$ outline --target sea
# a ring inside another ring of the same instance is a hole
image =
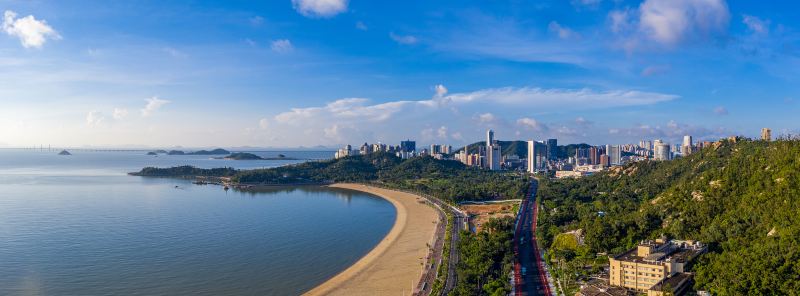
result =
[[[59,151],[42,150],[0,149],[0,295],[297,295],[309,290],[347,268],[371,250],[388,233],[394,222],[396,213],[391,203],[378,197],[355,191],[314,186],[262,188],[256,191],[225,190],[217,185],[196,185],[187,180],[138,177],[126,174],[148,166],[165,167],[183,165],[202,167],[266,168],[332,157],[333,151],[270,151],[252,152],[263,157],[274,157],[280,154],[300,160],[278,160],[240,161],[215,159],[211,156],[185,155],[167,155],[149,156],[141,151],[72,151],[70,156],[57,155]]]

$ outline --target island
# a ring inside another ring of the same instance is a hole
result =
[[[168,155],[227,155],[232,153],[224,149],[218,148],[211,150],[200,150],[192,152],[187,152],[179,150],[172,150],[168,151],[164,150],[157,150],[147,153],[147,155],[167,154]]]
[[[210,150],[200,150],[198,151],[185,153],[185,154],[190,155],[226,155],[231,154],[231,152],[224,149],[218,148],[208,151]]]
[[[59,154],[58,152],[58,155],[67,156],[72,155],[71,153],[66,150],[62,150]]]
[[[223,159],[230,160],[263,160],[265,159],[257,155],[250,153],[238,152],[240,153],[235,153],[228,155],[230,156],[223,157]]]

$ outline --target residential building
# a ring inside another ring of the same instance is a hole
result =
[[[610,165],[609,155],[604,154],[600,156],[600,165],[604,167],[609,167]]]
[[[767,128],[762,128],[761,131],[761,140],[766,141],[771,141],[771,129]]]
[[[683,139],[683,143],[681,147],[681,154],[685,156],[690,154],[694,151],[693,150],[692,136],[688,135],[685,135]]]
[[[609,285],[622,287],[653,296],[663,295],[665,291],[677,296],[681,295],[690,288],[691,274],[685,273],[688,264],[699,255],[707,250],[705,245],[696,241],[689,241],[656,239],[655,241],[649,240],[642,241],[638,246],[618,255],[609,257]],[[658,290],[653,290],[654,286]]]
[[[670,160],[671,158],[671,149],[669,144],[665,143],[661,140],[660,139],[654,141],[654,159],[657,160]]]
[[[593,146],[589,148],[589,164],[592,165],[596,165],[600,163],[599,160],[601,153],[600,149],[597,147]]]

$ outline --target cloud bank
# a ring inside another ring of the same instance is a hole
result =
[[[570,111],[601,109],[619,107],[649,105],[676,99],[676,95],[626,90],[599,91],[588,89],[546,89],[530,87],[515,88],[511,87],[486,89],[470,92],[449,94],[443,85],[436,85],[433,98],[420,100],[402,100],[373,103],[367,98],[347,98],[336,100],[321,106],[291,109],[260,121],[259,128],[281,139],[297,139],[296,134],[302,132],[305,137],[319,143],[339,144],[351,142],[376,141],[414,136],[413,130],[420,131],[418,136],[427,140],[461,138],[465,127],[470,129],[502,125],[539,133],[549,131],[548,126],[528,116],[522,116],[512,125],[504,122],[489,111],[505,113],[505,117],[514,115],[510,113]],[[569,130],[561,128],[556,130]]]

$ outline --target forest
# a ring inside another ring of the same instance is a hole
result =
[[[709,245],[709,253],[701,256],[691,269],[695,274],[695,289],[708,291],[715,295],[798,295],[800,288],[800,139],[782,139],[771,142],[737,138],[721,141],[685,157],[663,162],[651,161],[638,162],[580,179],[541,180],[538,193],[543,201],[539,224],[542,231],[537,234],[542,245],[548,249],[549,260],[566,269],[565,275],[586,274],[597,270],[598,264],[608,260],[602,254],[616,254],[634,246],[642,239],[661,237],[699,240]],[[581,229],[584,244],[578,244],[564,233]]]
[[[511,291],[509,274],[513,268],[513,230],[515,222],[513,218],[508,217],[500,219],[490,219],[479,233],[462,232],[458,247],[459,254],[461,259],[457,265],[457,275],[458,281],[454,290],[449,293],[453,296],[482,295],[500,296],[508,295]]]

